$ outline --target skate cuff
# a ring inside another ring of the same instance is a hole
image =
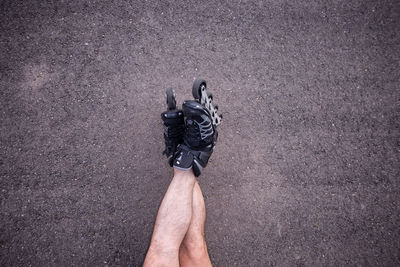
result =
[[[187,147],[181,144],[178,148],[178,153],[175,157],[173,164],[173,167],[176,168],[184,170],[187,170],[191,168],[192,166],[193,161],[193,157],[192,153],[188,150],[187,151]]]
[[[192,169],[192,166],[188,167],[190,168],[185,168],[174,166],[172,167],[179,170],[187,171]]]

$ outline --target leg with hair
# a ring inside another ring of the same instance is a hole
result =
[[[192,170],[185,171],[174,169],[174,176],[164,197],[160,206],[157,216],[150,246],[145,259],[144,266],[179,266],[179,249],[191,222],[192,214],[193,190],[196,180]]]
[[[192,211],[192,215],[190,224],[189,228],[181,245],[179,252],[179,259],[181,266],[211,266],[211,262],[208,253],[205,239],[204,234],[204,229],[206,217],[206,212],[204,200],[199,184],[196,182],[194,186],[193,193]]]
[[[158,213],[150,246],[145,259],[144,266],[177,266],[181,265],[200,266],[211,266],[204,237],[205,209],[204,200],[199,186],[196,182],[195,176],[199,176],[207,164],[213,152],[217,137],[216,127],[220,122],[220,117],[216,115],[217,107],[212,104],[212,96],[206,93],[206,81],[197,78],[193,85],[192,91],[195,101],[185,101],[182,106],[182,110],[177,109],[173,89],[167,89],[167,100],[168,110],[161,114],[164,128],[165,150],[169,164],[174,167],[174,176],[161,204]]]

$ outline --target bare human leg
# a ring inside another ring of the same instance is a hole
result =
[[[179,254],[179,261],[182,266],[212,266],[208,253],[205,239],[204,234],[204,229],[206,217],[206,212],[204,199],[199,185],[196,181],[193,191],[192,211],[192,215],[190,225],[188,230],[182,243],[180,247]]]
[[[157,216],[150,246],[145,259],[144,266],[179,266],[179,248],[189,228],[192,217],[193,190],[196,180],[192,170],[185,171],[179,170],[174,168],[174,176],[164,197],[160,206]]]

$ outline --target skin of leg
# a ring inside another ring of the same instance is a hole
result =
[[[144,262],[144,266],[179,266],[179,249],[191,222],[192,214],[193,190],[196,180],[192,170],[185,171],[179,170],[174,168],[174,176],[162,201],[158,212],[149,249]]]
[[[196,181],[193,191],[192,211],[192,215],[189,228],[181,245],[179,252],[179,259],[181,266],[212,266],[208,253],[205,239],[204,234],[204,229],[206,218],[206,212],[204,199],[199,185]]]

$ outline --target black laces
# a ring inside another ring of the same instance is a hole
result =
[[[171,138],[178,138],[182,136],[183,135],[183,131],[184,129],[183,125],[177,125],[173,127],[168,127],[168,137]]]
[[[200,136],[200,131],[198,126],[194,124],[188,125],[190,124],[186,124],[186,132],[185,134],[188,138],[196,140],[201,139]]]

